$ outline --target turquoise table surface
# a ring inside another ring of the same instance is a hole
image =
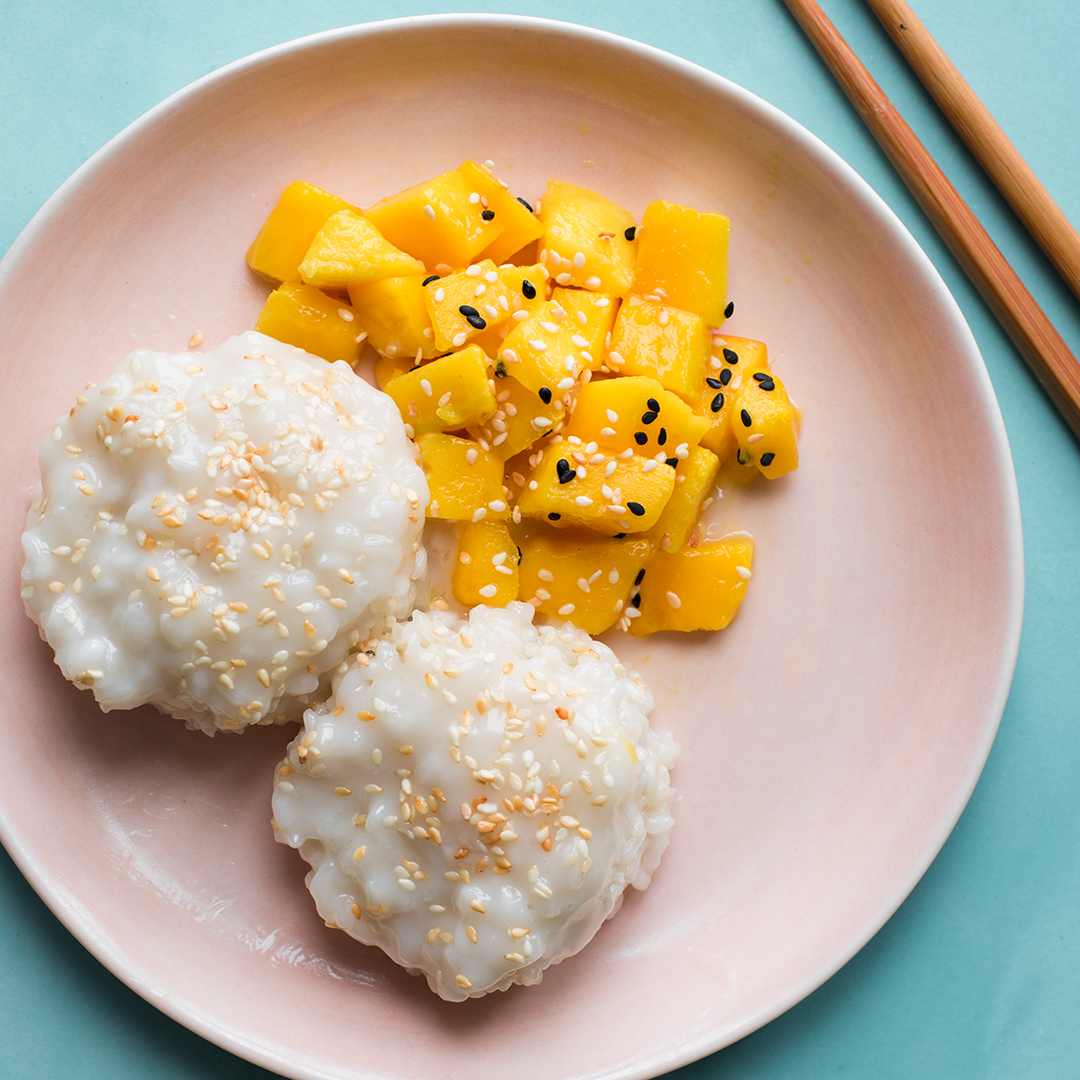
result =
[[[1018,666],[1001,729],[980,782],[955,831],[919,885],[877,936],[842,970],[799,1005],[741,1042],[672,1074],[682,1080],[771,1080],[838,1075],[885,1080],[991,1078],[1053,1080],[1080,1077],[1080,569],[1080,449],[779,0],[604,0],[583,5],[551,0],[540,9],[512,2],[470,10],[532,14],[584,23],[657,46],[726,76],[790,114],[844,157],[898,214],[941,272],[973,329],[1001,404],[1018,477],[1026,550],[1026,610]],[[461,9],[448,4],[167,0],[0,0],[0,252],[5,251],[55,188],[101,145],[151,106],[193,80],[241,56],[292,38],[356,22]],[[14,1080],[62,1077],[83,1080],[251,1080],[272,1075],[213,1046],[162,1015],[103,968],[63,929],[0,849],[0,1076]],[[1080,5],[1054,0],[1021,5],[1009,0],[912,0],[918,12],[1070,218],[1080,223]],[[957,186],[1072,348],[1080,354],[1080,309],[928,98],[861,0],[826,0],[826,10]]]

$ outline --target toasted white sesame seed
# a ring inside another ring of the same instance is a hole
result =
[[[425,204],[423,211],[424,215],[431,221],[435,221],[436,215],[434,209],[430,204]]]
[[[740,565],[735,567],[736,572],[743,581],[749,581],[752,575],[750,569]]]

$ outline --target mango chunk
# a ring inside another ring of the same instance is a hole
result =
[[[511,458],[545,435],[561,427],[566,410],[560,400],[548,395],[548,402],[525,387],[514,378],[508,376],[495,379],[496,395],[496,410],[490,419],[479,425],[470,426],[468,430],[472,437],[487,444],[495,455],[504,460]]]
[[[755,371],[744,382],[736,398],[731,422],[740,446],[740,462],[744,464],[753,463],[766,478],[774,479],[796,469],[798,465],[794,410],[784,386],[777,377],[767,372]]]
[[[426,517],[465,521],[480,521],[485,518],[505,519],[509,513],[502,481],[503,463],[493,455],[484,451],[472,440],[436,432],[419,437],[417,441],[428,482],[431,500],[426,511]]]
[[[258,233],[247,254],[247,261],[252,270],[275,282],[300,283],[299,268],[314,238],[332,214],[344,209],[355,209],[346,201],[313,185],[300,181],[294,181],[288,185]]]
[[[584,355],[580,346],[574,344],[576,321],[570,320],[566,311],[552,300],[537,306],[525,320],[518,323],[506,338],[497,354],[496,372],[510,375],[537,394],[544,390],[561,397],[572,389],[582,371],[587,369],[592,358]]]
[[[452,591],[457,601],[469,605],[485,604],[502,607],[517,599],[519,590],[519,552],[504,522],[485,519],[465,525],[458,546],[458,553],[452,576]]]
[[[482,423],[493,415],[497,406],[488,375],[488,358],[477,346],[471,346],[426,364],[390,380],[384,389],[395,402],[414,438],[433,432],[455,430]]]
[[[643,532],[656,523],[675,486],[675,471],[668,465],[633,455],[620,459],[599,453],[586,454],[580,445],[562,440],[549,443],[528,476],[518,502],[521,514],[527,517],[581,527],[611,535],[616,531],[630,533]]]
[[[649,563],[639,588],[631,603],[638,615],[630,618],[629,629],[634,636],[643,636],[661,630],[689,631],[722,629],[728,625],[742,601],[751,575],[753,540],[744,534],[686,547],[676,552],[657,552]]]
[[[510,317],[489,325],[487,329],[477,333],[471,340],[482,347],[490,357],[497,357],[505,339],[516,325],[527,318],[529,314],[545,302],[548,297],[547,273],[537,264],[517,266],[498,266],[499,279],[508,291]]]
[[[700,316],[671,306],[658,304],[632,296],[621,305],[612,331],[607,363],[612,370],[625,375],[644,375],[654,378],[666,388],[695,403],[699,400],[709,354],[710,339],[705,322]]]
[[[732,406],[739,390],[751,371],[769,371],[766,345],[761,342],[738,337],[726,336],[714,340],[711,347],[711,357],[705,381],[702,386],[699,410],[710,422],[710,428],[701,440],[701,445],[713,451],[724,464],[735,458],[738,444],[735,432],[731,425]]]
[[[581,387],[575,400],[572,414],[564,429],[564,434],[576,436],[587,442],[595,440],[600,447],[615,453],[630,449],[636,454],[677,460],[681,447],[683,453],[698,443],[709,428],[707,419],[698,415],[678,396],[662,388],[656,380],[642,376],[629,376],[621,378],[594,380]]]
[[[453,268],[468,265],[504,231],[504,224],[496,218],[484,219],[481,202],[471,202],[470,197],[476,190],[475,185],[458,170],[452,170],[380,201],[363,212],[390,242],[423,262],[429,272],[448,272]]]
[[[612,625],[623,611],[637,576],[651,558],[651,545],[643,538],[607,539],[571,532],[554,533],[539,529],[522,542],[519,597],[549,617],[566,619],[591,635],[600,634]]]
[[[702,212],[672,202],[655,201],[645,209],[639,234],[632,290],[634,294],[650,297],[701,317],[709,326],[718,327],[724,322],[727,299],[727,276],[730,223],[727,217],[718,213]]]
[[[426,307],[434,333],[435,343],[442,352],[451,348],[460,348],[490,326],[495,326],[510,318],[512,291],[503,281],[494,263],[488,260],[473,264],[464,270],[455,272],[430,283],[426,291]]]
[[[509,190],[484,167],[469,159],[457,170],[472,189],[469,198],[471,204],[475,193],[483,216],[490,214],[490,219],[499,222],[503,227],[503,232],[480,253],[479,259],[489,259],[500,265],[543,234],[543,225],[529,207],[511,194]]]
[[[320,288],[342,289],[383,278],[418,274],[424,271],[423,265],[388,242],[371,222],[349,208],[333,214],[315,236],[299,268],[302,281]]]
[[[415,365],[413,357],[403,356],[391,357],[380,355],[376,359],[374,365],[374,373],[379,387],[384,390],[391,381],[399,376],[407,373],[413,369]]]
[[[287,344],[293,345],[332,362],[340,360],[352,363],[358,358],[364,336],[350,308],[313,287],[300,283],[285,283],[271,293],[257,319],[255,329]]]
[[[720,463],[716,455],[698,445],[690,449],[688,457],[677,465],[675,489],[659,518],[647,535],[661,551],[678,551],[687,541],[699,517],[703,504],[715,482]]]
[[[619,298],[613,294],[561,287],[556,287],[552,292],[552,300],[565,310],[570,318],[574,333],[572,341],[587,357],[587,366],[592,370],[607,370],[604,362],[608,335],[613,328],[619,305]]]
[[[603,290],[624,297],[631,287],[637,244],[633,238],[635,222],[629,211],[597,193],[567,182],[552,179],[542,200],[539,216],[544,226],[540,262],[545,265],[557,285],[570,285],[591,290]]]
[[[383,357],[408,357],[410,367],[422,359],[430,359],[447,350],[437,348],[426,306],[422,275],[418,274],[404,277],[391,277],[349,286],[348,291],[356,319],[368,335],[368,341]]]

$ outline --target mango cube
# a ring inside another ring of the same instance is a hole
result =
[[[553,180],[548,183],[539,214],[545,230],[540,242],[543,248],[540,259],[557,284],[610,292],[624,297],[631,287],[636,250],[633,231],[635,223],[630,212],[597,193],[567,182]]]
[[[383,278],[423,273],[424,266],[388,242],[370,221],[350,209],[333,214],[315,236],[299,268],[303,282],[320,288],[343,289]]]
[[[591,635],[600,634],[612,625],[623,611],[638,574],[651,558],[651,545],[643,538],[607,539],[570,532],[553,533],[542,528],[522,541],[520,573],[520,598],[533,604],[541,614],[568,620]]]
[[[718,327],[724,322],[727,299],[727,276],[730,223],[728,218],[718,213],[702,212],[668,201],[655,201],[645,209],[638,238],[638,248],[632,287],[633,294],[654,297],[675,307],[699,315],[709,326]]]
[[[531,209],[513,195],[484,167],[470,160],[462,164],[458,171],[472,190],[469,197],[471,203],[475,193],[483,215],[490,214],[490,219],[503,225],[503,232],[479,254],[479,259],[489,259],[500,265],[543,234],[543,226]]]
[[[621,374],[648,376],[657,380],[666,388],[695,403],[699,400],[701,386],[705,377],[710,341],[705,322],[700,316],[672,307],[630,296],[620,307],[612,332],[607,361],[609,368]]]
[[[470,347],[425,364],[395,378],[386,385],[385,391],[396,403],[404,421],[411,428],[414,439],[429,433],[460,429],[485,421],[495,412],[496,404],[488,375],[488,358],[477,346]]]
[[[484,219],[482,204],[470,200],[476,186],[458,170],[452,170],[376,203],[363,213],[390,242],[422,261],[430,272],[440,272],[439,267],[452,268],[466,266],[503,233],[504,225],[498,218]]]
[[[513,292],[503,281],[495,264],[490,261],[483,261],[429,283],[425,294],[427,310],[434,333],[435,344],[443,351],[453,348],[460,348],[490,326],[495,326],[510,318]]]
[[[312,287],[301,283],[285,283],[271,293],[257,319],[255,329],[287,344],[293,345],[332,362],[340,360],[352,363],[358,358],[364,335],[349,307]]]
[[[508,512],[502,480],[503,464],[498,458],[482,450],[474,441],[436,432],[418,437],[421,460],[428,482],[431,500],[426,511],[426,517],[465,521],[479,521],[485,518],[506,519]]]
[[[715,454],[697,445],[690,449],[688,457],[677,465],[675,487],[657,522],[648,533],[649,538],[663,551],[677,551],[687,542],[698,519],[704,502],[715,482],[720,463]]]
[[[783,384],[773,374],[754,370],[744,382],[735,401],[731,422],[740,446],[740,461],[745,464],[751,461],[766,478],[774,479],[796,469],[798,465],[794,410]]]
[[[422,275],[417,274],[403,277],[391,277],[349,286],[348,291],[356,319],[368,335],[368,341],[383,357],[408,357],[410,367],[421,359],[430,359],[447,350],[437,348],[426,306]]]
[[[458,548],[458,553],[452,576],[452,591],[457,601],[469,605],[485,604],[502,608],[519,597],[519,550],[511,537],[506,524],[501,521],[484,519],[464,525]]]
[[[390,382],[399,376],[407,373],[413,369],[415,365],[413,357],[404,356],[392,357],[378,355],[374,364],[374,373],[380,389],[385,389]]]
[[[710,420],[711,426],[701,440],[701,445],[717,454],[722,462],[727,463],[735,457],[738,446],[736,435],[731,425],[732,406],[739,390],[751,371],[769,371],[766,345],[750,339],[726,336],[714,340],[711,347],[711,357],[701,392],[699,411]]]
[[[552,300],[537,306],[525,320],[516,324],[506,338],[497,354],[502,373],[509,374],[535,393],[546,391],[561,397],[574,387],[579,376],[588,366],[580,347],[574,343],[576,323],[569,318],[567,312]]]
[[[298,180],[288,185],[258,233],[247,254],[247,261],[252,270],[273,281],[297,283],[301,280],[299,268],[314,238],[332,214],[341,210],[354,209],[348,202],[313,185]]]
[[[628,630],[635,636],[643,636],[661,630],[689,631],[722,629],[728,625],[743,600],[751,573],[754,540],[744,535],[736,535],[719,540],[682,548],[677,552],[657,552],[647,566],[639,591],[631,601],[639,614],[631,619]]]

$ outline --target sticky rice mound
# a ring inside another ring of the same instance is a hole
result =
[[[669,771],[678,750],[668,734],[650,731],[647,718],[653,699],[642,681],[624,669],[610,650],[573,626],[534,627],[532,606],[514,602],[504,609],[479,606],[463,621],[446,612],[417,613],[336,677],[331,699],[305,713],[304,726],[277,772],[272,805],[278,840],[295,847],[312,866],[307,882],[321,918],[425,977],[433,991],[452,1002],[540,980],[546,967],[578,952],[619,907],[627,885],[645,889],[667,843],[671,825]]]
[[[68,680],[92,691],[104,711],[149,703],[208,733],[297,719],[324,676],[393,614],[407,611],[426,557],[419,538],[429,492],[394,403],[341,363],[333,364],[254,332],[234,337],[209,354],[134,352],[113,376],[85,392],[45,439],[40,452],[41,481],[23,534],[22,600]]]

